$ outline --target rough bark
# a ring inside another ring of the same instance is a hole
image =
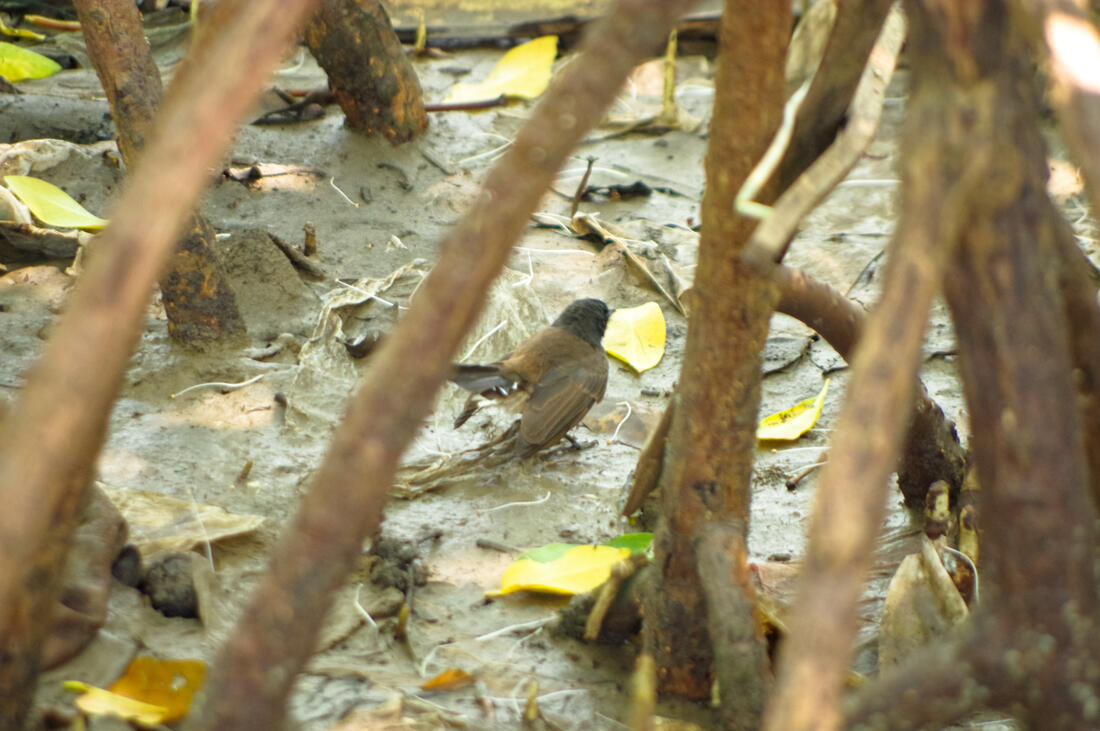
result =
[[[321,8],[306,26],[305,37],[311,51],[328,76],[329,85],[344,113],[346,126],[367,135],[381,134],[394,145],[412,140],[427,128],[427,117],[424,107],[420,83],[391,25],[387,13],[377,0],[322,0]]]
[[[1081,3],[1070,0],[1015,0],[1011,3],[1020,17],[1019,30],[1033,34],[1030,38],[1049,74],[1049,101],[1056,112],[1066,142],[1082,172],[1093,211],[1100,211],[1100,83],[1095,75],[1100,65],[1100,32],[1095,25],[1097,17],[1089,18]],[[1091,6],[1094,17],[1100,4],[1094,1]]]
[[[914,657],[860,693],[848,711],[847,725],[856,728],[940,727],[981,706],[1008,711],[1034,727],[1071,729],[1094,726],[1100,717],[1097,609],[1095,513],[1087,497],[1087,471],[1073,387],[1065,304],[1060,296],[1056,212],[1045,195],[1045,151],[1035,120],[1028,65],[1008,25],[1004,3],[996,0],[961,5],[943,0],[909,1],[913,74],[904,155],[903,215],[898,232],[898,254],[918,254],[911,244],[923,244],[925,258],[952,255],[944,286],[958,334],[961,371],[973,426],[972,449],[982,487],[983,513],[983,602],[969,628]],[[851,569],[821,585],[819,510],[815,512],[806,589],[800,597],[780,681],[769,718],[770,728],[833,728],[839,726],[839,676],[847,659],[850,634],[841,644],[829,638],[839,625],[829,605],[812,603],[814,594],[838,606],[837,591],[857,573]],[[837,435],[838,445],[822,479],[823,499],[848,428],[846,406]],[[912,217],[938,222],[939,236],[912,237],[923,225]],[[831,552],[852,555],[852,534],[837,537]],[[859,489],[877,474],[866,471],[846,487]],[[849,396],[850,403],[859,399],[857,372]],[[889,299],[894,282],[884,284],[884,305]],[[869,531],[878,525],[877,514],[864,527]],[[924,262],[925,276],[937,269]],[[842,601],[850,604],[851,585]]]
[[[792,139],[773,177],[776,191],[784,191],[831,145],[838,130],[845,122],[847,112],[871,50],[892,4],[892,0],[837,0],[837,14],[819,68],[797,113]]]
[[[904,447],[897,465],[898,483],[907,506],[916,509],[923,506],[928,487],[938,479],[947,480],[956,496],[965,476],[966,452],[959,441],[954,423],[947,419],[938,405],[928,395],[923,383],[919,382],[915,404],[906,432]],[[803,272],[779,265],[771,271],[781,293],[777,311],[795,317],[824,337],[843,359],[851,362],[860,333],[865,326],[866,314],[862,307],[827,285],[811,278]]]
[[[906,124],[903,128],[901,218],[889,249],[882,298],[872,314],[856,349],[848,394],[839,416],[828,463],[822,470],[811,526],[803,582],[790,619],[791,633],[781,650],[777,688],[768,705],[765,729],[837,728],[841,723],[840,701],[858,622],[858,607],[885,506],[887,476],[894,470],[912,402],[927,315],[950,244],[957,238],[959,200],[988,170],[989,154],[967,131],[990,118],[986,99],[959,95],[948,98],[935,98],[914,80]],[[927,43],[911,22],[910,44]],[[927,132],[946,128],[960,131],[948,139]]]
[[[1100,32],[1096,27],[1097,2],[1092,3],[1092,19],[1076,3],[1065,0],[1017,0],[1011,4],[1021,18],[1020,28],[1031,33],[1028,39],[1037,56],[1045,60],[1050,79],[1048,98],[1057,114],[1063,136],[1082,172],[1093,213],[1100,211],[1100,95],[1095,73],[1100,66]],[[1076,367],[1080,377],[1078,383],[1079,409],[1085,425],[1094,505],[1100,510],[1100,382],[1097,328],[1095,270],[1078,250],[1068,225],[1063,222],[1055,236],[1061,250],[1062,286]],[[1068,41],[1074,36],[1087,42],[1074,44]],[[1070,48],[1082,49],[1078,54],[1067,53]]]
[[[777,266],[801,221],[853,167],[872,140],[879,121],[884,96],[905,36],[904,15],[899,11],[889,14],[864,70],[848,113],[848,121],[833,143],[779,197],[769,217],[759,223],[741,257],[773,278],[781,291],[777,311],[798,318],[826,338],[845,360],[850,359],[865,316],[862,309],[835,290],[797,271]],[[966,454],[958,440],[954,425],[929,397],[922,385],[907,433],[906,445],[898,465],[899,485],[907,506],[921,508],[928,486],[938,479],[947,480],[956,492],[962,483]],[[665,439],[676,401],[671,400],[662,418],[661,427],[653,434],[640,455],[624,514],[630,515],[641,507],[645,497],[657,487],[664,457]],[[854,32],[847,20],[841,27],[842,34]],[[845,76],[824,71],[831,78]]]
[[[744,597],[753,597],[745,569],[745,532],[735,527],[748,525],[751,477],[759,400],[762,351],[777,294],[773,286],[737,257],[756,222],[731,213],[735,195],[769,143],[781,116],[784,83],[783,63],[790,22],[789,9],[780,5],[732,0],[725,5],[720,32],[721,47],[716,74],[716,98],[706,158],[707,186],[702,207],[702,229],[695,287],[699,302],[690,314],[683,369],[662,475],[661,517],[654,539],[655,563],[661,574],[659,589],[645,597],[645,648],[657,661],[660,687],[667,692],[698,698],[709,696],[715,670],[714,651],[707,623],[725,621],[724,638],[737,637],[741,648],[724,647],[718,652],[738,655],[740,666],[752,668],[739,683],[721,682],[729,727],[752,728],[758,721],[764,694],[762,637],[747,600],[741,603],[743,611],[707,620],[706,598],[728,595],[731,581]],[[723,551],[734,573],[712,572],[718,583],[700,588],[697,551],[705,544],[707,551]],[[701,544],[709,523],[726,526]]]
[[[843,128],[834,137],[802,142],[795,137],[791,147],[800,147],[803,155],[818,152],[816,159],[799,161],[800,168],[790,161],[787,176],[799,171],[796,177],[785,184],[769,216],[760,222],[745,249],[742,257],[768,271],[768,264],[782,261],[788,247],[804,218],[819,205],[856,164],[873,140],[879,124],[886,92],[893,75],[906,35],[905,15],[898,8],[887,16],[852,97]],[[820,75],[823,81],[847,76],[849,69],[835,74],[828,68],[823,68]],[[847,19],[841,29],[850,24]],[[813,134],[811,129],[803,134]]]
[[[37,674],[41,641],[57,591],[59,572],[69,540],[74,517],[105,432],[107,418],[140,330],[153,284],[203,186],[209,181],[208,170],[224,153],[236,123],[287,46],[310,1],[290,0],[255,5],[244,0],[223,0],[219,5],[234,21],[198,48],[178,74],[162,106],[160,127],[152,130],[147,148],[124,188],[114,214],[42,356],[28,372],[25,386],[0,435],[0,601],[0,728],[20,728]]]
[[[747,559],[747,526],[736,519],[710,522],[702,526],[695,544],[697,567],[705,601],[707,621],[706,630],[712,642],[720,702],[719,710],[723,729],[755,729],[759,727],[770,676],[769,662],[759,628],[761,621],[755,606],[755,592],[745,591],[752,584]]]
[[[1100,310],[1097,306],[1097,287],[1093,277],[1096,270],[1077,245],[1069,224],[1059,216],[1055,221],[1054,240],[1059,252],[1059,285],[1072,351],[1078,410],[1085,431],[1086,449],[1090,475],[1089,480],[1094,508],[1100,512]]]
[[[899,487],[908,506],[916,508],[922,505],[929,485],[940,479],[947,481],[955,492],[961,487],[966,467],[966,452],[959,441],[954,423],[947,419],[938,405],[928,395],[923,383],[919,383],[915,406],[907,431],[905,446],[897,467]],[[840,292],[799,270],[781,265],[769,265],[769,275],[778,287],[779,295],[776,311],[798,319],[819,334],[847,361],[851,360],[866,319],[866,310]],[[628,516],[639,510],[648,494],[657,487],[664,462],[667,434],[676,402],[672,400],[640,454],[629,495],[622,512]],[[1088,289],[1072,288],[1069,283],[1076,269],[1071,268],[1066,271],[1067,292],[1078,292],[1073,301],[1078,319],[1083,322],[1088,314]],[[1088,336],[1092,331],[1082,326],[1082,335],[1075,338],[1082,349],[1100,349],[1100,339]],[[1083,384],[1100,383],[1100,373],[1094,378],[1084,365],[1078,365],[1084,371]]]
[[[992,88],[992,117],[987,131],[997,185],[977,186],[969,197],[962,242],[945,282],[945,292],[958,335],[960,369],[972,424],[972,452],[982,490],[983,512],[991,518],[983,523],[986,607],[999,621],[985,623],[989,643],[978,656],[979,683],[988,683],[993,703],[1015,712],[1030,727],[1072,729],[1100,724],[1100,637],[1097,608],[1095,511],[1088,496],[1088,473],[1080,415],[1076,407],[1070,337],[1060,287],[1057,212],[1046,195],[1047,157],[1037,118],[1038,99],[1030,81],[1030,63],[1007,21],[1004,3],[988,0],[981,14],[958,19],[963,38],[940,29],[949,53],[981,69]],[[1016,679],[1017,667],[1025,668],[1026,682]],[[928,25],[939,20],[929,12]]]
[[[943,19],[947,14],[912,3],[911,16],[940,44],[917,47],[913,64],[932,69],[939,58],[954,57],[982,70],[982,87],[957,71],[962,62],[941,70],[937,78],[988,90],[993,118],[984,126],[997,161],[996,186],[981,186],[967,197],[963,242],[944,281],[958,336],[961,373],[973,424],[972,450],[981,483],[984,514],[993,516],[983,531],[983,604],[965,636],[929,649],[860,693],[849,708],[848,719],[854,728],[882,728],[889,713],[893,728],[942,727],[981,707],[1010,712],[1031,727],[1049,729],[1093,728],[1100,724],[1100,593],[1096,564],[1096,510],[1088,497],[1088,476],[1079,399],[1082,362],[1095,367],[1094,344],[1082,346],[1076,326],[1092,331],[1096,307],[1080,253],[1068,238],[1066,226],[1045,194],[1046,154],[1036,119],[1029,64],[1005,19],[1002,2],[987,2],[972,17]]]
[[[161,79],[144,35],[137,7],[126,0],[74,0],[89,53],[108,99],[118,136],[118,144],[124,161],[129,167],[135,164],[162,96]],[[227,345],[243,341],[244,324],[237,307],[234,293],[225,275],[214,246],[214,230],[200,214],[195,214],[160,282],[170,336],[178,343],[197,348],[218,344]]]
[[[555,81],[515,139],[514,145],[488,176],[473,207],[441,243],[441,257],[393,333],[378,350],[289,531],[273,554],[271,565],[216,664],[205,714],[207,726],[225,730],[279,727],[283,717],[285,697],[296,674],[310,654],[333,589],[343,581],[360,552],[363,539],[376,528],[399,457],[426,417],[461,339],[479,315],[488,287],[503,267],[510,250],[559,169],[583,134],[599,121],[634,64],[663,39],[675,19],[691,5],[688,1],[653,3],[646,0],[621,0],[587,35],[577,60]]]

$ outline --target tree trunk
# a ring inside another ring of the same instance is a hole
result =
[[[345,123],[349,128],[367,135],[379,134],[395,145],[412,140],[427,128],[428,123],[418,78],[391,26],[387,13],[377,0],[323,0],[321,8],[306,27],[305,37],[311,51],[328,76],[329,85],[345,115]]]
[[[192,62],[179,70],[163,103],[158,127],[150,130],[149,144],[125,185],[110,224],[99,237],[97,255],[91,258],[41,356],[30,370],[16,404],[0,428],[0,631],[0,729],[19,729],[32,697],[42,637],[56,597],[58,576],[81,498],[106,431],[107,419],[140,332],[152,287],[203,187],[209,182],[208,169],[224,154],[237,123],[287,46],[312,0],[290,0],[252,5],[245,0],[219,0],[234,21],[193,50]]]
[[[150,126],[162,96],[161,79],[142,30],[141,17],[134,3],[127,0],[74,0],[89,53],[108,98],[117,133],[120,151],[127,166],[133,168],[144,144],[145,132]],[[177,343],[200,349],[215,345],[240,344],[244,339],[245,331],[233,291],[214,247],[214,230],[204,218],[196,212],[160,280],[160,284],[170,335]]]
[[[515,139],[514,144],[487,177],[473,207],[439,244],[440,258],[396,328],[372,357],[372,362],[289,531],[274,552],[269,568],[214,668],[205,714],[206,726],[224,731],[279,727],[283,719],[286,696],[297,673],[310,656],[333,591],[343,582],[361,551],[362,541],[377,527],[399,457],[420,428],[447,373],[458,345],[481,311],[488,288],[500,272],[536,206],[583,135],[598,123],[635,64],[664,39],[673,22],[690,6],[690,1],[618,0],[605,18],[591,26],[577,58],[553,83]]]
[[[758,722],[764,697],[765,657],[759,624],[751,611],[753,594],[747,580],[745,530],[749,520],[750,487],[760,393],[761,355],[777,293],[775,287],[740,261],[738,254],[757,222],[732,213],[735,195],[771,141],[781,115],[784,93],[783,65],[791,20],[788,5],[742,0],[727,1],[721,22],[715,105],[706,158],[707,186],[703,202],[699,262],[694,287],[699,303],[691,310],[682,373],[662,477],[662,513],[653,544],[660,580],[647,593],[644,608],[646,649],[656,660],[661,690],[696,698],[710,697],[717,655],[725,659],[718,668],[725,721],[729,727],[752,728]],[[720,599],[741,596],[735,611]],[[725,612],[707,612],[708,597],[713,607],[726,606]],[[705,585],[699,573],[706,561]]]

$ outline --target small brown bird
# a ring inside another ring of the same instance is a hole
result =
[[[476,411],[478,398],[505,399],[522,414],[516,448],[518,457],[523,458],[562,439],[604,395],[608,373],[607,359],[601,344],[610,314],[608,306],[599,299],[579,299],[570,304],[549,327],[535,334],[502,359],[489,365],[455,364],[449,380],[474,393],[453,425],[458,428]]]

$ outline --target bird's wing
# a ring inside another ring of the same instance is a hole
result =
[[[602,349],[598,351],[586,345],[589,354],[583,356],[592,364],[587,367],[583,361],[570,359],[563,365],[552,367],[539,379],[524,407],[520,429],[521,451],[528,454],[561,438],[583,418],[592,405],[603,398],[607,380],[607,361]]]

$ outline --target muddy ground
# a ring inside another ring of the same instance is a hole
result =
[[[433,260],[443,231],[461,216],[486,170],[532,109],[519,103],[492,111],[435,113],[424,137],[399,149],[349,133],[334,106],[321,119],[297,125],[243,127],[226,167],[258,166],[267,176],[248,185],[213,172],[203,209],[215,227],[249,327],[251,350],[228,356],[196,356],[172,347],[160,304],[155,299],[110,422],[110,433],[97,467],[100,484],[124,508],[147,555],[165,549],[153,539],[179,534],[195,552],[207,621],[163,618],[133,590],[115,586],[107,625],[88,652],[43,679],[43,699],[62,677],[103,683],[138,649],[167,657],[211,659],[265,563],[265,556],[296,507],[367,361],[351,358],[338,338],[376,337],[388,328]],[[589,647],[539,626],[562,602],[528,595],[484,601],[518,551],[551,542],[597,543],[637,529],[617,509],[638,455],[637,436],[580,428],[576,436],[597,441],[593,447],[447,481],[412,499],[394,499],[387,508],[384,535],[416,546],[427,582],[413,590],[407,644],[392,638],[393,595],[368,581],[370,556],[340,592],[318,652],[298,681],[289,709],[302,729],[372,727],[383,719],[404,718],[408,728],[515,726],[534,678],[543,715],[564,728],[620,728],[628,713],[627,683],[634,647]],[[686,320],[620,260],[552,225],[570,212],[564,195],[549,194],[517,250],[471,345],[505,322],[464,357],[488,362],[548,321],[574,297],[599,296],[618,309],[656,300],[669,323],[667,351],[659,366],[640,375],[612,359],[605,405],[649,417],[660,412],[679,376]],[[678,130],[627,133],[610,123],[593,132],[559,179],[555,191],[571,196],[589,155],[597,159],[591,185],[645,183],[662,191],[637,200],[584,202],[581,209],[623,229],[645,261],[669,266],[689,282],[695,262],[693,223],[698,222],[707,124],[713,93],[711,62],[696,55],[679,59],[677,100],[687,121]],[[826,375],[833,380],[818,426],[793,445],[761,445],[754,482],[750,546],[754,559],[798,560],[816,487],[813,475],[789,492],[785,479],[821,458],[847,382],[842,360],[799,323],[776,315],[766,354],[762,414],[776,412],[818,392]],[[0,170],[35,174],[62,186],[95,213],[106,214],[121,174],[112,161],[108,107],[88,67],[19,85],[23,95],[1,97],[0,132]],[[892,85],[878,137],[846,182],[805,222],[788,259],[866,305],[874,301],[882,252],[896,218],[898,128],[904,114],[905,70]],[[0,283],[0,398],[11,401],[73,285],[69,260],[8,264]],[[427,462],[483,442],[508,423],[508,415],[477,416],[459,432],[449,426],[463,399],[448,385],[407,460]],[[967,420],[953,363],[951,330],[940,305],[928,333],[923,381],[965,438]],[[428,100],[440,100],[457,78],[486,74],[501,52],[484,50],[414,61]],[[615,120],[642,120],[659,106],[658,71],[641,71],[612,108]],[[299,246],[305,223],[315,226],[324,281],[311,280],[296,272],[265,235]],[[325,77],[300,48],[272,80],[282,88],[321,88]],[[452,666],[475,674],[479,684],[449,693],[420,691],[421,682]],[[1065,202],[1091,255],[1095,227],[1072,195]],[[169,74],[187,39],[173,36],[157,44],[158,60]],[[898,536],[909,523],[895,489],[885,530]],[[706,709],[666,702],[660,712],[706,724]],[[371,629],[354,605],[357,590],[382,630]],[[238,383],[263,376],[245,387],[185,389],[206,382]],[[132,506],[135,496],[149,498],[160,518]],[[342,301],[339,333],[323,316]],[[231,514],[194,519],[201,506],[214,506]],[[20,144],[41,137],[69,140],[71,145]],[[874,667],[873,642],[860,658],[865,670]],[[488,698],[495,720],[489,720],[476,697]],[[364,300],[348,283],[384,299]],[[884,569],[873,589],[882,597]],[[158,495],[183,501],[165,507]]]

